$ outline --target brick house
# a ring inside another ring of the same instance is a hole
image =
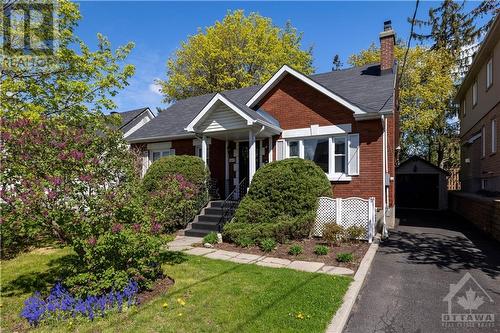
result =
[[[384,23],[384,31],[380,33],[381,53],[379,63],[308,76],[284,65],[266,84],[188,98],[177,102],[126,138],[129,143],[142,151],[143,171],[154,161],[162,156],[187,154],[200,156],[206,163],[210,170],[212,178],[217,180],[219,192],[226,195],[244,179],[251,180],[256,170],[269,162],[293,157],[313,160],[324,170],[332,185],[334,197],[374,197],[377,207],[386,214],[380,214],[389,226],[393,225],[394,207],[394,185],[396,152],[399,141],[398,112],[394,52],[395,34],[389,21]]]
[[[498,122],[500,121],[500,19],[498,15],[495,21],[479,49],[460,87],[455,99],[460,105],[461,176],[462,191],[473,193],[480,190],[492,192],[500,192],[500,155],[497,151],[500,141],[500,131]]]

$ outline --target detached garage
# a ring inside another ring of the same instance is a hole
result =
[[[448,172],[417,156],[413,156],[400,164],[396,171],[396,208],[403,208],[439,210],[447,210],[447,200],[448,196],[447,189],[447,182]]]

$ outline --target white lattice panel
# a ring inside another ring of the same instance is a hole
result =
[[[319,197],[319,204],[317,212],[315,224],[313,228],[313,233],[312,231],[313,236],[321,237],[326,223],[336,223],[336,203],[335,199],[330,198],[326,197]]]
[[[372,239],[375,233],[375,198],[365,199],[353,197],[344,199],[334,199],[326,197],[320,197],[315,224],[312,233],[313,236],[321,237],[326,224],[329,223],[336,223],[346,228],[350,226],[356,226],[363,227],[366,231],[364,238],[371,242]]]
[[[341,219],[340,224],[345,228],[353,226],[363,227],[366,231],[365,238],[368,238],[369,211],[369,201],[359,198],[349,198],[347,199],[342,199]]]

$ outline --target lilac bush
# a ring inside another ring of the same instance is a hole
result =
[[[66,320],[72,318],[87,318],[92,321],[97,317],[104,317],[107,312],[114,311],[121,312],[125,307],[129,308],[134,305],[138,304],[137,297],[139,286],[134,280],[130,280],[123,290],[119,291],[113,291],[97,296],[88,296],[85,298],[78,298],[71,295],[59,282],[52,288],[48,297],[44,299],[38,292],[26,300],[20,315],[28,321],[30,325],[35,326],[44,321],[55,321]]]
[[[148,288],[162,273],[159,254],[162,243],[158,233],[157,221],[148,215],[141,189],[136,156],[127,147],[122,134],[109,116],[97,115],[83,116],[77,120],[56,116],[37,119],[2,119],[0,124],[2,159],[0,165],[1,253],[3,258],[14,255],[26,248],[54,242],[71,247],[77,256],[68,269],[69,275],[59,277],[71,294],[81,298],[91,295],[101,295],[111,290],[124,288],[130,279],[134,279],[141,288]],[[76,308],[81,308],[86,304],[77,302]]]
[[[202,205],[199,200],[204,198],[200,193],[200,189],[192,182],[188,181],[185,176],[178,174],[166,175],[162,178],[157,180],[157,189],[147,193],[148,197],[148,208],[154,216],[154,221],[160,224],[165,232],[171,232],[186,226],[187,222],[191,221],[200,209]]]

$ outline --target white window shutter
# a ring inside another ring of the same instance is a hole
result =
[[[359,154],[359,134],[349,134],[348,137],[348,175],[359,175],[359,159],[360,161]]]
[[[285,142],[282,140],[278,140],[276,143],[276,160],[283,160],[285,155]]]

